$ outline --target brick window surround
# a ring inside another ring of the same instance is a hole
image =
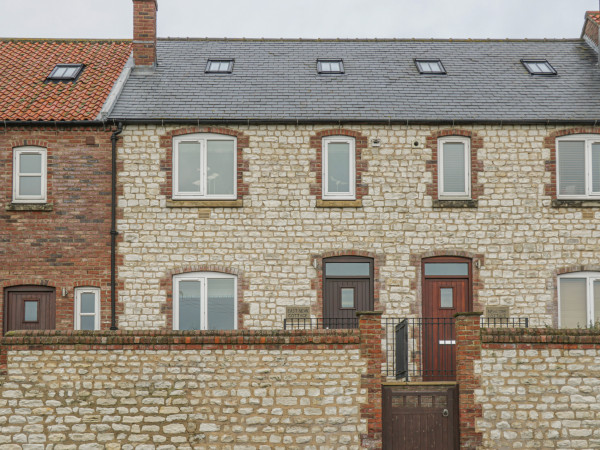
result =
[[[361,201],[364,196],[368,195],[368,185],[363,183],[362,176],[368,169],[368,162],[362,159],[362,153],[367,147],[368,141],[367,137],[356,131],[344,129],[329,129],[319,131],[310,137],[310,147],[316,150],[316,158],[310,162],[310,171],[315,173],[316,181],[310,185],[310,195],[316,196],[318,203],[325,205],[330,203],[333,207],[338,204],[345,206],[361,206]],[[322,196],[323,194],[322,183],[323,153],[323,137],[338,136],[351,137],[355,139],[355,184],[355,201],[324,200]],[[353,201],[355,204],[351,205]]]
[[[385,256],[363,251],[332,251],[319,255],[312,255],[311,265],[316,268],[317,276],[311,280],[311,289],[317,291],[317,300],[311,306],[311,316],[318,318],[323,318],[323,260],[331,257],[340,256],[354,256],[367,257],[373,259],[373,287],[374,311],[385,311],[385,306],[380,303],[380,291],[385,288],[380,278],[380,267],[385,264]]]
[[[33,210],[47,210],[42,205],[52,205],[54,200],[52,185],[53,185],[53,172],[55,155],[53,147],[48,141],[40,139],[15,139],[10,141],[10,145],[12,149],[11,157],[6,159],[6,171],[11,175],[12,183],[8,186],[4,186],[7,190],[6,198],[13,199],[13,186],[16,180],[12,179],[13,175],[13,166],[14,160],[12,156],[13,150],[23,147],[37,147],[46,150],[46,203],[27,203],[13,204],[16,209]]]
[[[483,186],[478,183],[478,174],[483,171],[483,162],[479,160],[477,156],[478,152],[483,146],[483,139],[473,131],[462,129],[447,129],[434,132],[426,138],[426,146],[432,150],[432,159],[426,162],[426,170],[432,173],[432,183],[426,184],[426,194],[431,196],[434,201],[434,205],[440,206],[463,203],[461,206],[476,206],[476,204],[468,204],[469,200],[439,200],[438,171],[438,142],[440,138],[451,137],[455,136],[460,137],[465,137],[470,139],[470,147],[471,157],[470,161],[471,191],[471,202],[476,201],[483,192]]]
[[[592,134],[596,134],[600,135],[600,127],[584,127],[580,128],[572,128],[560,130],[554,132],[545,137],[544,142],[544,147],[550,149],[550,159],[545,162],[545,170],[550,173],[550,183],[545,184],[545,195],[550,196],[552,200],[557,200],[557,155],[556,140],[557,138],[569,135]],[[576,202],[579,200],[562,200],[565,202]]]
[[[161,185],[161,194],[165,196],[168,200],[172,200],[173,186],[173,137],[178,136],[201,133],[227,135],[237,137],[237,201],[241,201],[244,195],[248,195],[248,184],[243,182],[243,176],[244,172],[249,170],[248,163],[243,157],[243,149],[249,147],[249,137],[240,131],[216,127],[191,127],[173,130],[165,134],[160,136],[159,144],[163,152],[163,156],[160,167],[166,174],[166,182]],[[222,200],[201,200],[203,205],[213,203],[217,206],[224,203]]]
[[[548,282],[548,286],[552,286],[553,297],[553,301],[547,304],[547,312],[552,318],[552,326],[558,329],[558,317],[559,313],[558,308],[558,298],[559,294],[558,287],[558,279],[560,275],[562,275],[579,272],[600,272],[600,265],[586,264],[588,265],[576,265],[560,267],[552,273],[552,278]]]
[[[243,272],[239,270],[216,265],[193,265],[168,271],[166,275],[160,279],[160,288],[166,292],[166,303],[161,306],[161,313],[165,314],[166,322],[165,330],[169,331],[173,330],[173,276],[187,273],[204,272],[213,272],[233,275],[237,276],[237,330],[244,329],[243,321],[245,315],[249,313],[249,305],[244,300],[243,294],[249,287],[249,283],[243,275]]]

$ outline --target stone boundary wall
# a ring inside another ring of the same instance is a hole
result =
[[[18,448],[93,449],[174,448],[267,449],[312,448],[331,449],[381,448],[381,366],[382,362],[380,313],[360,315],[359,330],[344,330],[149,332],[12,332],[0,340],[0,448]]]
[[[471,384],[473,397],[464,396],[461,383],[461,412],[468,411],[475,425],[467,434],[470,440],[461,439],[461,448],[503,449],[525,448],[599,448],[600,442],[600,330],[579,329],[575,330],[555,329],[484,329],[465,340],[457,336],[458,351],[469,349],[470,353],[467,357],[473,365]],[[465,353],[457,355],[458,360],[464,357]],[[479,320],[467,318],[465,322]]]

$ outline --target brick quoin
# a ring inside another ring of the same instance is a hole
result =
[[[476,420],[482,417],[482,406],[475,403],[475,390],[480,388],[480,382],[474,372],[474,360],[481,360],[481,337],[480,318],[483,313],[479,312],[456,314],[456,379],[459,389],[459,421],[460,449],[477,449],[482,443],[482,434],[476,431]]]
[[[40,285],[54,287],[56,291],[56,330],[72,330],[74,326],[74,287],[100,287],[101,330],[110,328],[110,233],[111,177],[111,129],[95,127],[54,127],[10,127],[0,133],[0,246],[0,324],[3,322],[5,288],[22,285]],[[51,211],[10,211],[5,208],[12,202],[13,166],[13,148],[26,145],[39,146],[47,149],[47,204],[53,206]],[[67,290],[67,296],[62,295],[63,288]]]

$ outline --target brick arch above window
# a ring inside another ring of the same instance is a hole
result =
[[[362,159],[362,152],[367,148],[368,140],[361,132],[339,128],[333,129],[320,130],[310,137],[310,147],[316,151],[316,158],[310,162],[310,171],[315,172],[316,182],[310,185],[310,194],[316,196],[318,203],[323,200],[323,181],[322,177],[323,169],[323,138],[337,136],[354,138],[355,156],[355,197],[357,204],[352,206],[360,206],[360,202],[364,196],[368,195],[368,185],[363,182],[363,173],[368,172],[368,162]],[[331,200],[332,206],[336,205]]]
[[[243,149],[249,147],[249,137],[241,131],[219,127],[188,127],[169,131],[159,137],[159,146],[164,151],[161,160],[160,167],[166,174],[166,182],[161,185],[161,192],[167,199],[171,199],[173,195],[173,138],[175,137],[193,134],[212,134],[232,136],[236,138],[237,143],[236,162],[237,172],[236,176],[237,180],[237,201],[242,200],[243,196],[248,194],[248,184],[243,182],[243,173],[249,170],[248,161],[244,160],[243,155]]]
[[[173,330],[173,277],[177,275],[200,272],[212,272],[233,275],[237,277],[237,319],[238,329],[244,329],[244,315],[249,314],[249,304],[244,301],[244,292],[249,289],[249,283],[241,270],[219,265],[189,265],[168,271],[160,280],[160,287],[166,294],[166,303],[162,305],[161,311],[166,317],[166,323],[165,330]]]
[[[483,185],[478,183],[479,173],[483,171],[483,162],[478,159],[478,150],[483,147],[483,139],[475,132],[470,130],[453,128],[436,131],[430,134],[426,139],[426,146],[432,150],[432,159],[426,162],[426,170],[432,173],[432,183],[426,184],[426,193],[431,196],[434,201],[434,206],[443,207],[451,207],[455,206],[466,207],[472,207],[476,206],[476,201],[483,192]],[[452,137],[461,137],[470,139],[470,163],[471,203],[465,201],[439,200],[439,187],[438,183],[439,177],[438,169],[439,157],[439,152],[438,143],[441,138],[449,138]]]
[[[551,197],[552,200],[556,200],[558,196],[557,184],[557,164],[558,160],[557,156],[556,139],[562,137],[573,135],[592,135],[596,134],[600,136],[600,127],[579,127],[575,128],[568,128],[555,131],[547,135],[544,140],[544,147],[550,149],[550,159],[545,162],[545,171],[550,174],[550,183],[546,183],[544,191],[545,195]]]

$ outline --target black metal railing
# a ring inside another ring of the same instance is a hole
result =
[[[480,322],[481,328],[529,328],[529,318],[520,317],[502,318],[495,318],[481,317]]]
[[[296,318],[292,319],[286,318],[284,321],[284,330],[294,330],[296,329],[300,330],[321,329],[345,329],[358,328],[358,318]]]

